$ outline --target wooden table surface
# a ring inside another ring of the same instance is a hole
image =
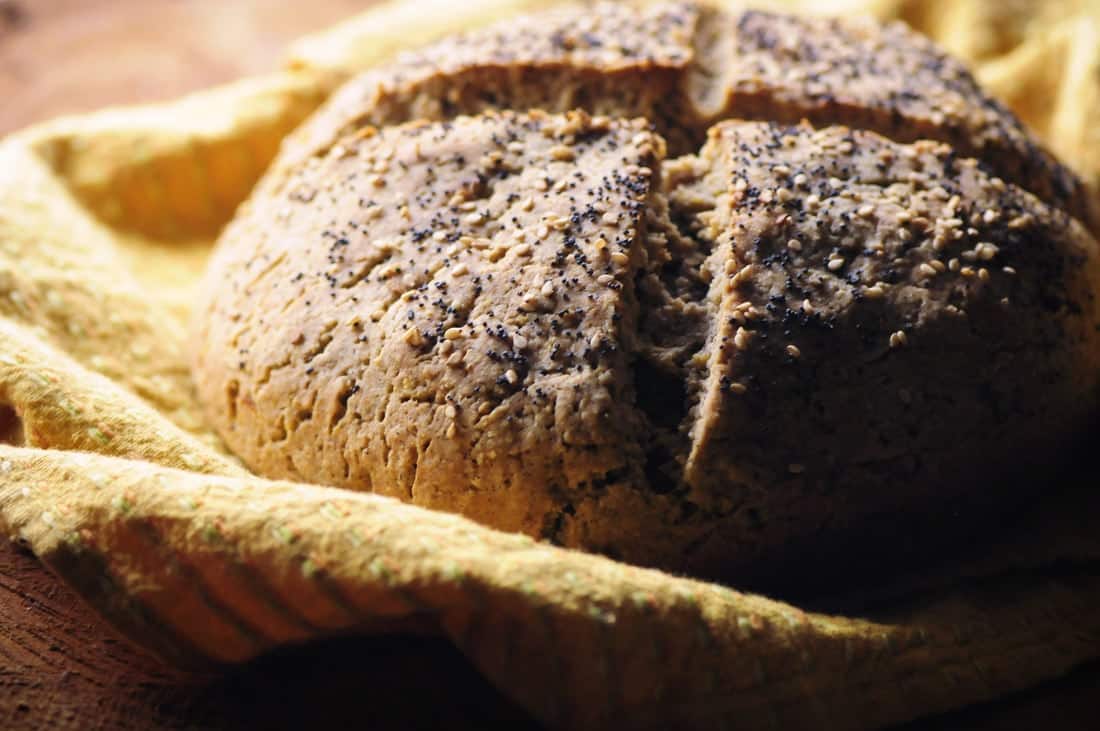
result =
[[[30,556],[7,544],[0,545],[0,729],[147,729],[434,728],[481,728],[499,721],[514,729],[535,726],[482,680],[457,652],[439,640],[402,638],[380,640],[348,639],[287,651],[215,677],[180,676],[119,638]],[[273,68],[287,41],[370,5],[370,0],[312,0],[290,3],[267,0],[0,0],[0,134],[57,114],[86,111],[107,105],[166,99],[225,80]],[[979,728],[984,729],[1100,729],[1100,667],[1094,666],[1038,689],[990,704],[914,724],[909,729]]]

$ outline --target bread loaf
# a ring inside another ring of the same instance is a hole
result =
[[[649,7],[604,4],[556,11],[450,39],[351,81],[296,134],[220,239],[196,314],[193,368],[199,396],[226,443],[258,474],[378,492],[552,541],[672,570],[719,576],[825,542],[858,542],[858,525],[958,496],[1000,490],[998,479],[1054,449],[1094,414],[1100,359],[1099,269],[1090,203],[1081,185],[954,61],[902,26],[750,13],[734,16],[686,3]]]

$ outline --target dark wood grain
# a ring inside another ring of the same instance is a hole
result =
[[[495,691],[454,650],[441,640],[405,637],[376,640],[346,638],[289,650],[216,676],[179,675],[118,637],[32,557],[7,543],[0,543],[0,729],[119,729],[123,731],[184,729],[401,728],[481,728],[500,723],[513,728],[531,728],[534,724]],[[273,68],[286,41],[368,5],[370,0],[312,0],[296,3],[249,0],[0,0],[0,134],[57,114],[91,110],[104,105],[166,99],[228,79]],[[1092,729],[1100,727],[1100,667],[1092,666],[1049,685],[1011,698],[906,726],[909,731],[940,729]]]
[[[453,648],[439,639],[400,637],[382,639],[346,638],[290,649],[220,675],[199,676],[176,673],[117,636],[82,605],[74,594],[42,569],[34,557],[7,543],[0,545],[0,729],[56,729],[60,731],[99,729],[174,731],[187,728],[230,729],[370,728],[375,729],[439,728],[480,729],[501,724],[510,729],[538,728],[536,724],[488,685]],[[1048,685],[1006,699],[908,725],[897,731],[935,731],[955,728],[1019,731],[1041,728],[1087,731],[1097,729],[1100,667],[1093,665]]]
[[[188,728],[221,729],[272,729],[369,727],[376,729],[434,727],[444,722],[449,728],[480,728],[504,722],[510,728],[536,728],[532,721],[489,686],[461,655],[442,640],[422,637],[344,638],[284,651],[214,676],[176,673],[117,636],[82,605],[74,594],[42,569],[33,557],[6,543],[0,549],[0,729],[69,729],[172,730]]]

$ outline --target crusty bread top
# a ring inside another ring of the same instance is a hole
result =
[[[259,473],[381,492],[518,531],[652,565],[709,574],[767,563],[789,547],[849,539],[859,522],[981,489],[985,470],[1001,476],[1020,464],[1022,444],[1040,456],[1094,413],[1100,366],[1097,247],[1057,183],[1064,172],[953,63],[903,28],[745,14],[737,19],[679,3],[640,12],[613,4],[540,16],[446,42],[352,82],[293,139],[219,242],[197,316],[194,374],[211,420],[234,451]],[[717,122],[730,114],[774,120]],[[927,134],[947,141],[902,141]]]
[[[928,139],[950,143],[959,155],[980,159],[991,171],[1093,225],[1100,224],[1091,197],[1078,178],[1037,143],[1006,107],[983,91],[967,68],[928,39],[898,21],[883,25],[866,18],[809,18],[748,10],[736,17],[710,16],[702,25],[702,40],[696,44],[696,72],[692,77],[692,99],[697,103],[708,126],[725,117],[795,123],[804,118],[816,124],[839,124],[876,131],[900,143]]]
[[[639,123],[612,122],[577,113],[563,117],[506,112],[437,125],[414,123],[352,138],[304,168],[278,195],[234,222],[217,254],[214,309],[205,315],[199,359],[200,390],[213,405],[216,421],[237,453],[266,472],[388,493],[444,508],[458,502],[492,500],[498,522],[518,530],[550,508],[516,488],[521,482],[562,486],[593,482],[638,460],[638,424],[623,375],[637,313],[624,298],[639,262],[639,224],[662,143]]]
[[[978,158],[996,174],[1085,221],[1096,232],[1100,227],[1095,205],[1080,181],[1029,135],[1010,111],[983,92],[964,65],[900,22],[883,25],[861,18],[805,18],[758,11],[730,15],[692,3],[659,3],[639,10],[620,2],[581,7],[568,6],[448,38],[348,82],[286,145],[281,160],[288,165],[334,144],[363,125],[389,125],[419,119],[443,119],[493,108],[563,111],[581,107],[592,113],[650,119],[676,154],[696,150],[713,124],[727,118],[840,125],[873,130],[901,142],[932,139],[950,143],[960,155]]]
[[[983,172],[973,159],[959,159],[950,146],[929,141],[902,146],[872,133],[844,128],[729,122],[717,126],[699,157],[679,162],[668,183],[673,210],[695,210],[696,235],[713,251],[705,266],[713,278],[710,293],[713,323],[696,368],[683,377],[698,387],[684,475],[696,502],[706,504],[736,483],[774,485],[795,482],[810,490],[842,487],[854,496],[861,485],[945,484],[986,473],[988,461],[1009,443],[1027,443],[1041,454],[1074,399],[1093,390],[1100,365],[1092,324],[1100,321],[1096,244],[1086,230],[1068,215]],[[1038,389],[1042,398],[1020,397]]]
[[[288,165],[328,147],[366,124],[381,126],[420,119],[437,120],[494,108],[524,110],[535,107],[560,112],[582,107],[593,114],[606,113],[622,117],[642,116],[653,119],[655,109],[676,101],[674,90],[686,76],[694,54],[692,44],[701,10],[691,3],[665,3],[641,11],[625,3],[602,2],[588,8],[568,6],[509,20],[481,30],[452,35],[421,50],[405,53],[393,63],[364,73],[345,84],[300,131],[286,141],[280,161]]]

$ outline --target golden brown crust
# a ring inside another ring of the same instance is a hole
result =
[[[795,538],[784,526],[836,532],[865,515],[911,508],[922,501],[953,502],[961,489],[1004,473],[992,465],[1027,463],[1010,452],[1028,444],[1028,460],[1041,464],[1064,436],[1085,425],[1095,405],[1081,394],[1095,394],[1100,361],[1095,329],[1100,320],[1097,244],[1074,219],[986,173],[943,143],[899,145],[876,134],[844,128],[730,122],[717,126],[701,155],[671,184],[672,209],[684,209],[712,254],[704,266],[712,276],[708,297],[713,313],[707,341],[685,378],[696,385],[684,475],[688,498],[706,512],[739,514],[743,529],[717,532],[708,539],[741,556]],[[843,495],[844,511],[837,511],[834,495]]]
[[[732,18],[678,3],[641,12],[616,5],[536,17],[449,41],[354,81],[287,144],[275,168],[221,238],[197,321],[195,377],[210,418],[235,452],[259,473],[369,490],[638,563],[713,575],[761,564],[802,543],[843,541],[861,520],[979,490],[987,471],[1001,477],[1020,464],[1019,444],[1046,450],[1093,412],[1099,362],[1096,242],[1073,217],[1073,193],[1058,186],[1064,172],[953,62],[899,26],[803,21],[751,13]],[[702,152],[669,161],[663,155],[701,137],[711,122],[735,114],[780,120],[809,116],[820,128],[763,122],[718,123]],[[581,103],[611,117],[525,111],[537,103],[559,112]],[[842,120],[899,138],[834,125]],[[926,134],[949,141],[901,144]],[[1027,181],[1038,198],[1003,178]]]
[[[518,18],[474,32],[453,35],[421,50],[405,54],[391,64],[365,72],[342,87],[302,129],[287,141],[281,160],[288,165],[326,148],[366,124],[381,126],[420,119],[437,120],[499,108],[523,111],[533,108],[562,112],[582,107],[592,114],[650,118],[674,116],[679,88],[693,57],[692,43],[701,10],[691,3],[665,3],[640,11],[624,3],[601,3],[589,8],[569,6]]]
[[[795,124],[804,118],[817,125],[838,124],[875,131],[899,142],[933,139],[951,144],[959,155],[980,159],[993,173],[1024,188],[1055,207],[1064,209],[1095,228],[1100,224],[1089,195],[1079,179],[1039,144],[1005,106],[985,93],[964,65],[926,38],[899,21],[883,25],[864,18],[811,18],[748,10],[732,18],[718,13],[705,19],[695,46],[697,60],[689,82],[690,94],[707,123],[729,118],[764,120]]]
[[[641,459],[625,364],[636,318],[631,289],[634,271],[641,262],[642,215],[662,143],[639,124],[591,118],[582,113],[559,116],[505,112],[440,124],[415,123],[361,136],[309,164],[274,195],[235,220],[213,265],[209,308],[199,337],[198,388],[219,430],[232,448],[259,472],[371,490],[432,507],[453,509],[510,529],[538,533],[547,515],[556,514],[561,492],[597,487]]]
[[[931,138],[953,145],[960,155],[979,158],[993,171],[1100,230],[1100,217],[1083,183],[1030,136],[1011,112],[983,91],[963,64],[900,22],[881,25],[862,18],[807,18],[757,11],[727,14],[688,2],[669,2],[638,9],[620,3],[564,8],[516,19],[482,30],[452,36],[349,81],[285,146],[279,164],[290,167],[366,124],[381,126],[421,119],[437,120],[497,108],[524,110],[536,108],[559,112],[581,107],[594,114],[649,118],[676,154],[696,150],[712,124],[730,118],[796,123],[802,120],[874,130],[902,143]]]

